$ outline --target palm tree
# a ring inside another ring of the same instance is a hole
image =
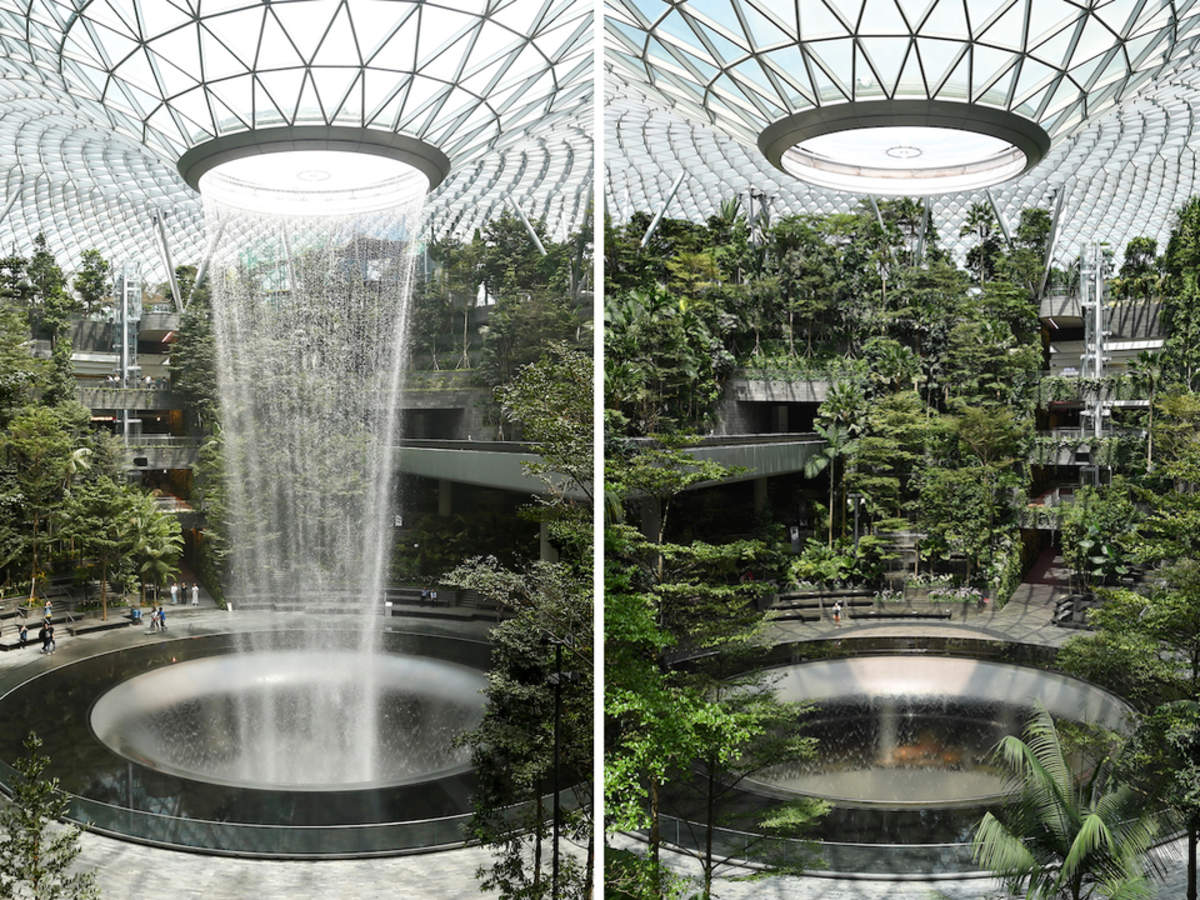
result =
[[[145,588],[147,581],[156,588],[179,570],[175,564],[182,550],[183,541],[179,524],[174,517],[159,510],[153,496],[139,493],[134,500],[134,508],[129,520],[134,558],[138,560],[142,586],[142,601],[145,601]]]
[[[850,438],[849,428],[831,422],[828,426],[814,425],[814,431],[826,440],[826,445],[819,454],[813,455],[805,462],[804,475],[810,480],[829,467],[829,501],[828,546],[832,547],[835,510],[835,492],[837,484],[837,476],[836,462],[838,458],[856,449],[856,442]]]
[[[974,839],[974,859],[984,868],[994,872],[1005,881],[1010,890],[1024,892],[1027,898],[1083,900],[1103,898],[1126,900],[1152,896],[1144,871],[1144,857],[1156,835],[1157,821],[1140,796],[1126,785],[1113,785],[1107,760],[1096,764],[1087,778],[1072,771],[1051,715],[1042,706],[1026,726],[1024,739],[1006,736],[994,751],[998,760],[1009,772],[1009,802],[1000,819],[988,811],[978,825]]]

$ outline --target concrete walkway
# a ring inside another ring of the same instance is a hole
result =
[[[81,836],[80,868],[94,871],[105,900],[303,900],[374,900],[378,898],[428,898],[432,900],[492,896],[479,890],[474,871],[488,863],[491,854],[476,847],[425,854],[356,860],[284,861],[223,857],[169,850],[87,833]],[[167,633],[149,633],[145,624],[73,637],[57,628],[58,652],[45,657],[34,647],[0,653],[0,692],[43,671],[92,655],[164,640],[238,631],[255,631],[301,627],[308,619],[313,626],[328,626],[328,615],[309,617],[304,614],[261,611],[225,611],[208,602],[199,607],[166,605]],[[394,616],[378,620],[383,628],[484,639],[490,626],[485,622],[441,621],[435,618]]]
[[[1051,623],[1055,599],[1063,593],[1062,589],[1047,584],[1021,584],[1003,609],[997,610],[990,606],[982,612],[971,606],[951,606],[952,618],[947,620],[931,620],[859,621],[844,613],[840,626],[834,623],[828,610],[819,622],[775,621],[770,624],[769,635],[773,642],[834,639],[849,637],[931,636],[993,639],[1053,646],[1059,646],[1081,633],[1077,630],[1060,628]]]

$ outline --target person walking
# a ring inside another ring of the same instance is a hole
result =
[[[195,607],[199,607],[199,586],[197,581],[191,584],[191,606]]]
[[[152,607],[149,619],[149,633],[152,633],[158,630],[158,619],[156,610]]]
[[[24,623],[21,623],[19,627],[19,647],[22,648],[26,647],[28,642],[27,627]]]
[[[172,582],[170,589],[171,601],[172,605],[178,604],[179,600],[179,586],[177,582]]]
[[[167,628],[165,620],[165,611],[164,607],[160,605],[158,611],[159,626],[161,630],[165,632]]]
[[[48,622],[47,624],[48,640],[48,645],[49,649],[48,652],[52,653],[56,651],[56,641],[54,635],[54,627],[52,623]]]
[[[46,654],[49,648],[48,627],[44,621],[38,633],[38,638],[42,645],[41,653]]]

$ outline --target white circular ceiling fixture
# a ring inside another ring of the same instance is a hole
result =
[[[824,187],[851,192],[909,195],[955,192],[1000,183],[1031,169],[1055,144],[1152,77],[1181,42],[1195,38],[1197,20],[1193,5],[1164,0],[814,0],[788,4],[766,0],[612,0],[607,27],[610,63],[643,83],[669,106],[761,150],[778,169]]]

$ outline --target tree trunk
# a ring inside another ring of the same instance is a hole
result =
[[[1188,852],[1186,900],[1197,900],[1197,822],[1192,819],[1187,830]]]
[[[658,782],[652,779],[649,786],[651,822],[649,836],[649,845],[652,868],[652,897],[657,898],[663,897],[660,867],[660,850],[661,836],[659,818],[659,801]]]
[[[31,538],[32,557],[31,579],[29,600],[31,607],[36,595],[36,586],[38,563],[38,543],[39,517],[36,511],[33,518],[32,539]]]
[[[463,315],[463,334],[462,353],[458,368],[463,369],[470,369],[470,362],[468,350],[469,346],[469,306],[464,306]]]
[[[538,896],[541,877],[541,864],[543,835],[544,807],[540,787],[535,784],[536,803],[534,855],[532,884],[534,889],[534,895]]]
[[[101,577],[101,591],[102,613],[102,621],[107,621],[107,564],[102,564]]]
[[[707,786],[705,827],[706,831],[703,867],[703,888],[702,897],[706,900],[710,900],[713,876],[713,834],[715,826],[715,780],[714,776],[715,758],[711,754],[707,766]]]
[[[828,512],[829,516],[828,531],[828,547],[832,548],[834,524],[834,517],[836,462],[836,456],[830,460],[829,471],[830,488],[829,493],[829,508]]]

